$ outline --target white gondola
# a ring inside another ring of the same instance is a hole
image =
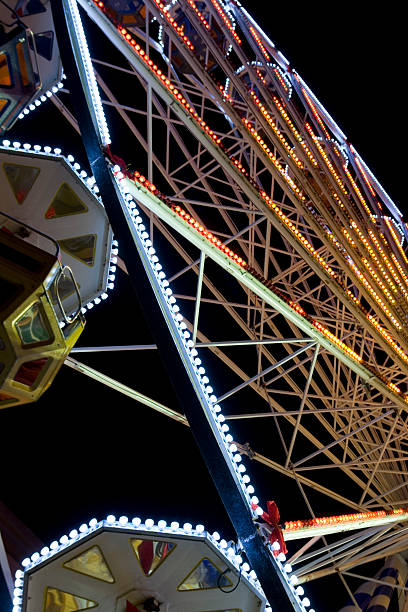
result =
[[[23,562],[24,571],[17,571],[13,612],[70,612],[95,608],[102,612],[264,612],[266,602],[256,576],[235,550],[233,545],[222,540],[218,534],[209,535],[201,524],[194,529],[189,523],[181,527],[176,523],[167,526],[164,520],[156,524],[149,518],[143,524],[138,517],[130,521],[126,517],[116,518],[111,516],[104,521],[98,522],[94,520],[65,536]]]

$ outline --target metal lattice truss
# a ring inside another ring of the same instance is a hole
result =
[[[241,452],[252,458],[255,477],[257,462],[286,476],[301,492],[312,514],[331,514],[335,509],[368,511],[408,505],[406,470],[407,430],[408,259],[405,253],[405,228],[398,211],[350,144],[298,75],[237,2],[179,0],[168,5],[148,0],[134,22],[124,27],[119,16],[101,3],[79,2],[99,30],[92,61],[114,134],[113,153],[125,156],[130,168],[124,183],[150,218],[150,236],[165,263],[166,271],[203,362],[216,374],[216,392]],[[305,581],[352,567],[408,548],[407,526],[396,523],[334,538],[311,540],[293,556],[298,576]],[[183,416],[70,358],[67,364],[185,423]],[[75,128],[77,124],[68,109],[69,99],[63,92],[54,102]],[[321,494],[316,509],[309,492]]]

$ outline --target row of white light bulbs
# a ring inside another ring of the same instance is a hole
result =
[[[216,532],[209,534],[200,523],[193,528],[192,523],[186,523],[182,526],[177,522],[171,522],[169,526],[165,520],[159,520],[156,525],[152,518],[146,519],[143,523],[141,518],[136,517],[131,520],[126,516],[121,516],[118,520],[114,515],[110,515],[103,521],[98,521],[94,518],[87,524],[82,524],[78,529],[74,529],[67,535],[62,536],[59,541],[55,540],[51,544],[32,554],[30,558],[25,558],[22,562],[25,571],[31,570],[41,563],[49,559],[56,554],[65,550],[85,537],[94,532],[105,527],[130,530],[158,532],[162,534],[180,534],[192,537],[205,537],[219,550],[252,585],[260,591],[262,590],[256,575],[247,562],[244,562],[242,556],[236,553],[236,549],[234,543],[221,538],[220,534]],[[23,598],[24,570],[16,570],[13,596],[13,605],[12,612],[21,612]],[[267,607],[266,612],[271,609]]]
[[[18,117],[20,120],[25,118],[29,113],[35,110],[43,103],[47,101],[52,95],[57,93],[63,86],[63,82],[59,82],[49,90],[45,92],[40,96],[32,102],[20,113]]]
[[[111,141],[110,135],[101,100],[95,75],[93,68],[88,46],[79,12],[78,5],[76,0],[68,0],[72,18],[75,29],[85,71],[88,85],[97,122],[102,143],[105,146],[109,145]]]
[[[120,184],[124,176],[121,172],[119,166],[114,166],[113,171],[118,181],[120,188],[127,203],[127,208],[132,218],[151,265],[175,323],[195,371],[197,377],[206,398],[212,418],[220,439],[226,450],[243,492],[255,517],[260,515],[264,512],[258,507],[256,511],[252,510],[252,504],[259,505],[259,499],[254,495],[255,491],[246,472],[245,466],[229,431],[229,427],[225,422],[225,417],[222,413],[209,380],[190,334],[184,321],[156,253],[149,235],[134,201],[132,195],[123,191]],[[273,550],[279,550],[279,545],[276,541],[270,548],[272,556],[285,577],[286,581],[295,595],[302,610],[306,610],[310,605],[308,597],[301,599],[304,594],[303,587],[297,586],[298,578],[293,574],[289,577],[293,569],[286,561],[286,556],[281,552],[276,558],[273,554]]]

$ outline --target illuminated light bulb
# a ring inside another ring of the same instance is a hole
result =
[[[38,561],[40,558],[40,556],[38,552],[36,552],[31,555],[31,560],[34,562]]]
[[[150,518],[147,518],[145,522],[145,526],[148,528],[152,528],[154,525],[154,520]]]
[[[21,147],[21,143],[17,141],[13,142],[13,147],[18,149],[19,148]]]
[[[113,515],[108,515],[106,519],[106,522],[110,524],[112,524],[116,521],[116,517]]]
[[[50,550],[54,551],[59,548],[59,543],[56,541],[52,541],[54,542],[51,542],[50,546]]]
[[[286,555],[283,552],[279,553],[279,554],[277,558],[281,563],[282,561],[282,563],[286,561]]]
[[[132,520],[132,524],[136,527],[138,527],[141,523],[141,519],[138,517],[134,517]]]
[[[128,522],[128,517],[126,516],[121,516],[119,519],[119,523],[122,525],[126,525]]]
[[[185,523],[183,526],[184,531],[189,532],[192,530],[192,525],[189,523]]]
[[[214,532],[212,535],[212,537],[215,541],[219,541],[220,539],[220,534],[218,532]]]
[[[205,529],[204,525],[200,524],[196,526],[195,531],[198,533],[202,533],[206,530]]]
[[[257,496],[253,496],[251,499],[251,503],[257,505],[259,504],[259,500]],[[263,514],[263,511],[262,512]]]
[[[75,529],[73,530],[69,533],[69,537],[70,539],[74,539],[78,537],[78,531]]]
[[[170,526],[172,530],[178,530],[179,528],[179,523],[174,521],[175,522],[172,522]]]
[[[67,535],[63,535],[60,539],[59,541],[62,545],[66,545],[69,541],[69,539]]]
[[[289,579],[291,584],[294,585],[296,585],[297,584],[299,580],[297,576],[298,575],[292,574]]]
[[[278,541],[274,541],[272,545],[272,549],[276,551],[280,550],[280,545]]]
[[[160,520],[159,519],[158,524],[159,529],[165,529],[167,525],[166,521],[162,520]]]
[[[225,539],[221,539],[219,543],[220,547],[220,548],[225,549],[229,546],[228,545]]]
[[[25,150],[29,150],[31,148],[31,144],[27,143],[25,143],[24,145],[23,143],[23,147]]]
[[[250,486],[247,486],[247,493],[251,495],[252,494],[253,494],[255,490],[253,486],[252,485],[248,485]]]
[[[8,147],[10,146],[11,142],[9,140],[5,139],[4,141],[3,139],[3,146]]]
[[[304,590],[302,586],[301,585],[299,586],[295,589],[296,594],[299,596],[303,596],[304,594]]]
[[[82,533],[86,533],[88,530],[88,526],[86,524],[82,524],[79,528],[79,532]]]
[[[50,146],[44,146],[44,150],[47,154],[51,153],[52,150]]]
[[[308,600],[310,599],[306,597],[301,601],[303,602],[301,602],[304,607],[309,607],[311,604],[310,600]]]

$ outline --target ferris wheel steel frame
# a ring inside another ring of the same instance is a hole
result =
[[[239,266],[197,232],[144,186],[126,181],[126,188],[150,217],[150,232],[163,236],[183,265],[173,272],[172,282],[189,277],[190,294],[179,290],[174,296],[184,304],[195,303],[188,329],[192,332],[196,348],[209,351],[242,382],[220,393],[219,401],[251,389],[266,407],[265,411],[226,413],[226,421],[273,422],[282,440],[281,419],[292,427],[285,449],[285,461],[277,461],[238,441],[240,453],[293,479],[313,514],[305,486],[356,510],[408,504],[406,473],[406,399],[380,377],[345,352],[253,274]],[[145,150],[148,181],[160,173],[174,192],[173,202],[180,202],[200,224],[208,211],[219,211],[223,223],[216,233],[227,244],[236,243],[259,273],[285,289],[292,300],[309,298],[319,321],[336,328],[338,336],[370,359],[380,373],[399,384],[406,384],[406,364],[398,354],[388,355],[381,364],[375,360],[379,350],[390,351],[383,335],[365,319],[353,301],[346,298],[334,280],[321,268],[309,250],[298,243],[286,224],[276,217],[252,184],[248,182],[235,163],[193,119],[112,24],[91,1],[79,0],[79,4],[125,58],[131,69],[94,58],[94,68],[132,76],[146,91],[146,110],[122,103],[104,77],[97,73],[98,84],[107,97],[103,104],[116,110],[131,134]],[[244,104],[239,99],[232,108],[195,57],[187,57],[197,80],[176,75],[172,66],[172,48],[185,55],[185,48],[154,0],[146,0],[146,29],[134,32],[150,49],[165,53],[148,35],[151,17],[159,21],[168,39],[168,76],[186,96],[194,97],[194,106],[225,118],[231,129],[219,137],[230,139],[235,159],[246,159],[256,178],[269,171],[272,176],[271,193],[278,183],[282,193],[280,205],[296,226],[302,228],[311,241],[320,239],[319,252],[337,272],[356,285],[374,311],[377,307],[354,270],[343,269],[338,255],[319,224],[293,203],[293,195],[262,151],[258,152],[248,132],[238,130],[240,106],[251,115],[258,130],[271,131],[250,97]],[[406,527],[393,525],[370,529],[329,543],[310,553],[306,544],[292,561],[302,565],[295,571],[303,582],[334,573],[349,575],[351,568],[408,548]],[[261,35],[268,54],[291,76],[291,83],[301,99],[304,89],[356,166],[358,161],[396,219],[399,212],[347,139],[306,85],[242,7],[230,1],[229,7],[250,42],[265,75],[272,76],[273,67],[263,58],[248,28],[252,26]],[[212,306],[224,309],[236,326],[236,338],[218,340],[210,337],[203,312]],[[361,492],[360,498],[354,492],[348,497],[304,475],[308,472],[328,473],[339,468]],[[208,267],[209,260],[236,281],[248,303],[230,301]],[[253,375],[246,371],[247,365],[229,349],[258,347]],[[166,126],[166,161],[155,149],[153,122]],[[180,176],[187,167],[196,177],[203,200],[185,197],[191,184]],[[213,40],[208,40],[208,48],[227,74],[232,69]],[[176,168],[170,169],[171,138],[186,159]],[[197,29],[202,26],[188,1],[179,0],[179,4]],[[314,448],[291,459],[300,435]],[[198,144],[196,154],[192,155],[182,138],[186,127]],[[228,75],[240,97],[249,96],[236,74]],[[244,68],[254,81],[256,70],[241,53]],[[285,410],[282,400],[298,398],[298,409]],[[61,102],[56,102],[67,119],[76,127],[75,120]],[[327,186],[316,173],[314,184],[327,193]],[[146,122],[145,136],[130,117]],[[316,435],[305,420],[318,419]],[[214,3],[206,2],[209,13],[217,20]],[[280,244],[271,244],[276,231],[284,238]],[[282,159],[286,155],[278,141],[273,144]],[[233,35],[226,29],[226,38],[237,51]],[[354,252],[348,242],[342,242],[349,257]],[[268,93],[258,78],[257,86],[267,99]],[[183,417],[169,411],[167,415],[183,423]],[[293,176],[301,185],[303,177],[294,171]],[[312,148],[314,143],[305,133],[304,140]],[[185,240],[200,252],[188,251]],[[400,337],[401,346],[408,346],[407,338]],[[214,189],[214,177],[220,182],[219,190]],[[66,364],[79,368],[70,357]],[[254,255],[262,247],[264,258]],[[272,387],[284,381],[287,388]],[[404,224],[400,226],[406,237],[408,232]],[[238,224],[238,215],[247,221]],[[93,371],[94,378],[105,377]],[[238,430],[238,436],[245,435],[245,430]],[[284,350],[273,353],[274,346]]]
[[[104,121],[95,110],[98,102],[89,84],[84,52],[85,42],[78,43],[79,30],[72,4],[65,0],[60,4],[53,3],[53,14],[58,40],[69,39],[70,43],[61,53],[65,65],[68,69],[71,90],[75,98],[74,104],[88,159],[103,198],[108,216],[114,229],[124,245],[128,270],[135,291],[160,350],[167,355],[169,375],[174,385],[182,385],[177,394],[204,460],[246,554],[269,601],[284,611],[305,609],[291,584],[268,551],[253,521],[248,496],[232,461],[232,454],[228,451],[220,435],[220,429],[210,411],[211,401],[206,393],[182,338],[168,299],[166,299],[157,273],[147,250],[142,231],[138,228],[126,203],[125,192],[120,192],[102,152],[104,145]]]

